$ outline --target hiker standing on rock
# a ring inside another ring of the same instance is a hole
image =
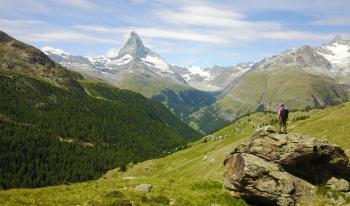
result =
[[[284,103],[280,103],[279,107],[278,108],[279,127],[278,133],[282,133],[282,129],[283,129],[283,133],[287,134],[287,125],[288,115],[289,111],[288,110],[285,106]]]

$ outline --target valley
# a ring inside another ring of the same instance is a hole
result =
[[[189,148],[159,159],[150,160],[137,164],[129,164],[126,173],[117,169],[109,171],[100,180],[75,184],[50,187],[32,190],[20,189],[13,189],[0,192],[1,205],[22,205],[26,204],[49,205],[71,204],[76,205],[122,205],[129,201],[136,205],[167,205],[171,202],[175,205],[206,205],[210,204],[231,205],[248,205],[242,200],[232,198],[222,187],[223,172],[224,170],[223,161],[232,148],[253,135],[258,127],[270,124],[277,126],[275,114],[259,112],[243,117],[226,127],[216,132],[206,140],[202,139],[190,144]],[[346,103],[338,106],[302,112],[291,112],[288,130],[294,132],[326,139],[331,143],[336,143],[345,149],[349,155],[350,145],[348,139],[350,121],[346,114],[350,111],[350,104]],[[151,192],[137,192],[134,188],[141,183],[147,183],[153,186]],[[325,201],[323,196],[318,196],[315,205],[323,204],[319,201]],[[115,197],[109,195],[116,191],[123,194]],[[225,137],[219,141],[217,137]]]

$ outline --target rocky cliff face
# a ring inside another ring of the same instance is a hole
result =
[[[348,157],[342,149],[336,145],[331,145],[325,140],[299,135],[301,134],[277,134],[272,127],[268,127],[259,131],[246,142],[238,146],[225,160],[224,186],[235,196],[243,197],[247,202],[258,205],[290,205],[307,204],[312,201],[315,191],[315,185],[327,184],[328,188],[338,188],[337,183],[342,182],[341,191],[345,192],[349,190],[350,170]]]

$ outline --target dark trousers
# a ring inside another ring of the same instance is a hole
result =
[[[286,134],[287,134],[287,120],[282,118],[283,117],[279,117],[279,127],[278,132],[281,133],[282,133],[282,131],[283,129],[283,133]]]

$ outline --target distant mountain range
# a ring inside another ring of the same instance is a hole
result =
[[[274,110],[277,104],[282,101],[286,102],[291,109],[303,109],[337,104],[348,100],[350,80],[350,41],[344,39],[338,35],[328,43],[316,48],[308,46],[289,49],[277,55],[264,59],[259,62],[249,62],[227,67],[215,66],[208,68],[202,68],[194,66],[184,67],[168,64],[157,54],[144,46],[140,38],[136,33],[132,32],[129,39],[117,53],[115,50],[106,57],[100,57],[92,59],[70,55],[60,49],[42,49],[51,59],[89,78],[98,79],[119,87],[135,91],[165,104],[176,116],[200,131],[207,132],[221,127],[225,124],[241,115],[255,111],[268,110]]]
[[[293,110],[299,110],[330,105],[338,104],[349,99],[350,78],[349,73],[350,69],[349,65],[350,59],[350,41],[342,39],[340,36],[336,36],[332,41],[317,48],[306,46],[300,48],[290,49],[280,54],[256,63],[251,70],[238,78],[233,83],[224,90],[215,104],[215,105],[223,110],[226,117],[233,119],[243,114],[255,111],[274,110],[279,102],[283,101]]]
[[[94,58],[88,58],[81,56],[71,55],[63,50],[50,47],[43,47],[41,50],[53,60],[62,65],[72,69],[76,69],[81,72],[87,75],[102,79],[114,85],[118,86],[122,85],[127,87],[127,83],[122,80],[131,74],[142,73],[158,77],[156,78],[166,79],[172,83],[179,84],[186,87],[188,85],[196,89],[204,91],[221,91],[235,79],[251,69],[255,62],[242,63],[234,66],[223,67],[219,66],[214,66],[210,68],[203,68],[195,66],[183,67],[166,63],[159,55],[144,46],[139,36],[133,31],[125,44],[120,50],[114,49],[105,56],[101,56]],[[140,92],[147,96],[152,97],[153,93]]]

